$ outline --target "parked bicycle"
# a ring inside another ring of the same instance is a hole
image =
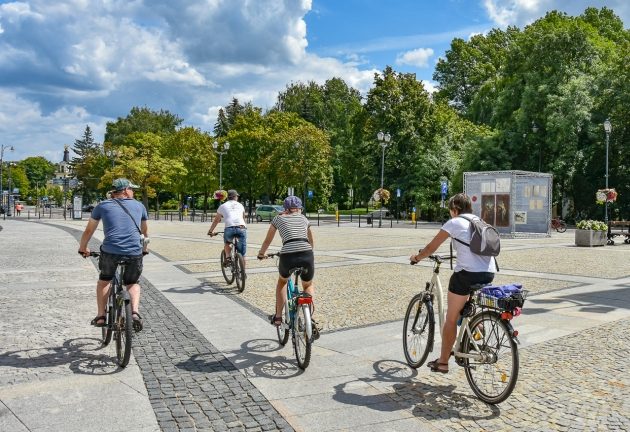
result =
[[[519,369],[519,363],[517,331],[513,329],[510,320],[519,314],[527,291],[522,292],[520,300],[500,300],[488,296],[479,291],[484,285],[474,286],[469,299],[461,313],[461,320],[453,352],[457,365],[464,367],[467,380],[474,393],[483,401],[490,404],[497,404],[508,398],[516,385]],[[428,257],[433,263],[433,277],[426,284],[424,291],[414,296],[410,302],[405,315],[403,330],[403,347],[406,360],[410,367],[418,369],[426,360],[429,352],[433,350],[436,322],[433,302],[437,302],[437,311],[441,335],[444,318],[444,306],[442,286],[439,277],[440,264],[454,257],[433,255]]]
[[[552,218],[550,223],[551,229],[555,229],[556,231],[560,233],[564,233],[566,231],[567,227],[565,221],[562,220],[558,218]]]
[[[299,367],[303,370],[307,368],[310,362],[313,337],[313,323],[311,318],[311,314],[313,301],[310,294],[300,291],[299,284],[299,280],[301,273],[306,270],[302,267],[294,268],[289,271],[290,275],[287,284],[287,297],[284,305],[282,317],[282,323],[276,327],[278,340],[280,344],[284,346],[287,342],[289,337],[289,333],[291,333],[295,356]],[[273,253],[265,255],[266,258],[278,257],[280,253]]]
[[[124,289],[123,278],[126,269],[127,261],[124,259],[118,261],[116,271],[112,280],[110,286],[105,314],[105,325],[102,329],[102,346],[107,346],[113,337],[116,343],[117,364],[122,368],[126,367],[130,359],[131,352],[133,328],[132,311],[129,293]],[[90,252],[90,256],[100,258],[100,253],[96,252]]]
[[[231,251],[229,257],[226,257],[225,250],[221,251],[220,259],[221,269],[222,273],[227,284],[229,285],[236,281],[236,285],[239,292],[243,292],[245,288],[245,283],[246,275],[244,258],[238,251],[237,245],[238,243],[238,239],[235,235],[232,240],[230,245]],[[225,233],[221,231],[212,234],[212,236]]]

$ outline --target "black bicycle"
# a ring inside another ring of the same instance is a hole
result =
[[[110,342],[113,336],[116,342],[116,352],[118,365],[122,368],[126,367],[130,360],[133,329],[132,311],[129,293],[124,289],[123,278],[128,260],[122,259],[117,262],[116,271],[110,285],[105,315],[105,324],[102,328],[102,346],[107,346]],[[90,252],[90,256],[95,257],[100,257],[100,253],[96,252]]]
[[[226,258],[225,250],[221,250],[220,263],[222,273],[227,284],[229,285],[236,281],[236,285],[239,292],[243,292],[245,288],[245,278],[246,280],[245,263],[244,258],[237,248],[238,243],[238,239],[235,235],[231,242],[231,249],[230,256]],[[224,234],[224,232],[217,232],[210,235],[212,236],[220,234]]]

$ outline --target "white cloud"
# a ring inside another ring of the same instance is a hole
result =
[[[428,67],[430,57],[434,54],[433,49],[429,48],[418,48],[404,53],[398,54],[395,61],[399,65],[408,65],[420,67]]]
[[[587,7],[592,7],[600,8],[605,6],[614,10],[617,15],[619,15],[626,25],[630,22],[630,3],[626,0],[571,0],[570,2],[565,0],[482,0],[483,5],[490,19],[501,27],[505,27],[511,25],[523,26],[532,22],[544,15],[547,11],[556,10],[564,12],[570,15],[581,15]]]

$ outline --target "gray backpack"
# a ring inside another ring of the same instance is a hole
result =
[[[497,257],[500,252],[500,237],[498,232],[495,227],[476,217],[471,219],[471,218],[463,216],[459,216],[469,221],[471,237],[470,243],[466,243],[456,238],[454,240],[469,247],[472,252],[479,255]]]

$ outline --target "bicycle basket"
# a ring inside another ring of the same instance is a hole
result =
[[[476,293],[475,297],[475,301],[479,306],[504,311],[512,311],[518,308],[522,308],[529,291],[522,289],[520,285],[507,285],[503,286],[494,286],[486,287]]]

